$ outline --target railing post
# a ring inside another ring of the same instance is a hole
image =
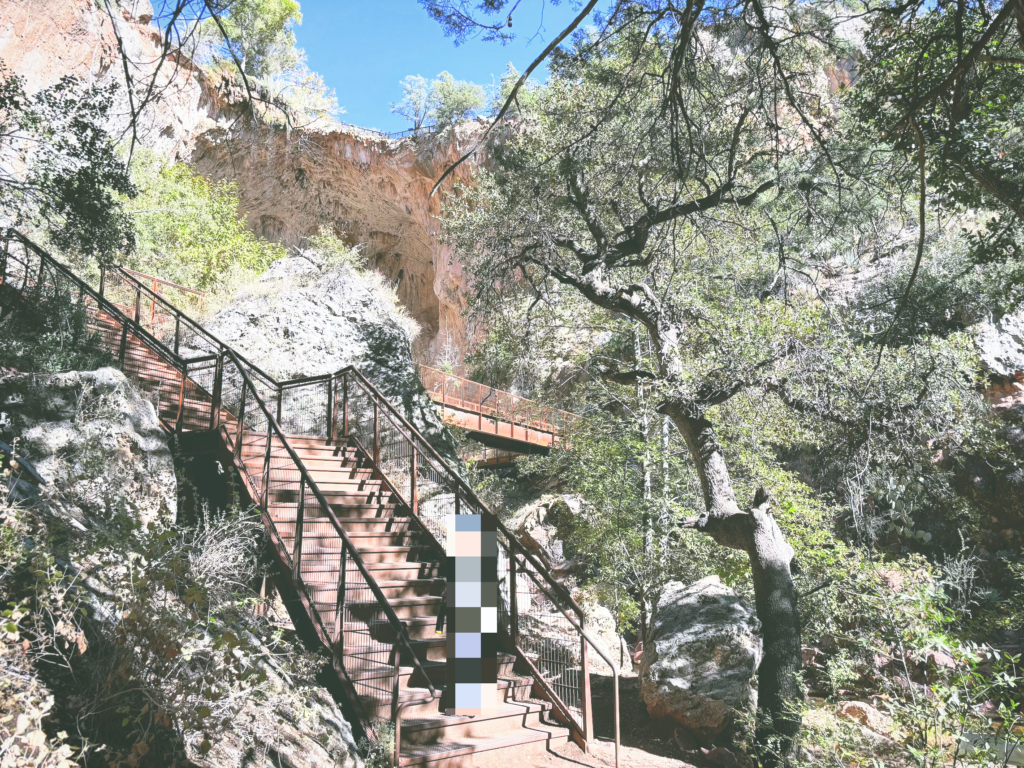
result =
[[[179,355],[180,341],[180,323],[181,317],[180,313],[175,313],[174,351],[175,355]]]
[[[154,296],[151,300],[151,326],[155,326],[155,299],[158,292],[158,287],[156,279],[154,277],[152,284],[152,288]]]
[[[241,448],[243,436],[245,412],[247,388],[243,377],[242,386],[241,400],[239,408],[238,421],[238,425],[234,448],[234,454],[236,461],[240,460],[241,454]]]
[[[580,637],[581,649],[581,705],[582,723],[587,752],[591,752],[591,742],[594,737],[590,679],[589,674],[589,654],[588,643],[581,633]],[[580,627],[585,628],[584,616],[579,616]]]
[[[517,564],[514,553],[510,544],[507,550],[509,561],[509,572],[510,584],[509,588],[510,602],[510,630],[513,646],[516,646],[518,642],[518,625],[517,570]]]
[[[277,392],[276,403],[276,419],[279,425],[281,424],[282,416],[283,392],[283,388],[279,387]]]
[[[297,584],[301,578],[301,564],[303,535],[305,488],[306,484],[304,479],[300,479],[300,487],[296,518],[296,526],[293,538],[293,550],[292,555],[293,567],[292,571],[293,581]]]
[[[411,452],[410,475],[410,502],[412,514],[417,516],[418,512],[417,470],[417,452],[414,444]]]
[[[127,319],[126,317],[122,322],[122,335],[119,346],[118,355],[118,365],[121,369],[124,367],[127,348],[127,340],[129,327]]]
[[[269,513],[269,495],[270,473],[272,443],[273,431],[271,423],[268,418],[267,428],[268,432],[266,443],[263,476],[263,509]]]
[[[141,294],[141,289],[136,288],[136,294],[134,312],[134,318],[133,318],[136,323],[140,322]]]
[[[375,466],[379,465],[380,457],[380,444],[379,421],[379,412],[380,410],[378,402],[374,399],[373,436],[373,459]]]
[[[349,433],[349,413],[348,390],[348,384],[349,378],[346,373],[343,380],[343,432],[346,437]]]
[[[347,550],[343,542],[341,550],[340,566],[336,599],[335,633],[336,637],[336,650],[339,660],[343,657],[344,649],[344,618],[343,613],[345,606],[346,572]]]
[[[325,427],[327,441],[333,440],[333,420],[334,416],[333,397],[334,390],[333,387],[333,374],[327,381],[327,400],[326,423]]]
[[[215,367],[215,377],[213,386],[211,410],[210,425],[211,431],[218,428],[220,420],[220,413],[223,373],[223,353],[217,357]]]
[[[188,366],[187,361],[183,361],[181,385],[179,395],[179,401],[177,415],[175,425],[175,430],[176,434],[181,434],[182,430],[182,426],[186,386],[188,375]]]

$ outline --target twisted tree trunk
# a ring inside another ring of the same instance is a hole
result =
[[[698,408],[686,403],[667,401],[661,407],[681,432],[696,465],[706,504],[706,513],[689,524],[706,533],[721,545],[746,551],[752,569],[756,612],[762,628],[763,658],[758,670],[758,710],[756,738],[760,766],[770,768],[786,763],[799,731],[802,694],[798,676],[801,659],[799,615],[791,568],[794,553],[770,512],[767,494],[762,487],[757,492],[749,510],[744,511],[737,504],[726,464],[711,423]]]
[[[685,369],[680,350],[680,340],[685,336],[683,325],[672,318],[678,314],[666,310],[650,285],[640,282],[624,286],[609,285],[607,271],[597,266],[582,276],[549,266],[552,275],[565,284],[570,285],[596,305],[623,314],[641,323],[647,329],[657,360],[657,372],[639,370],[611,375],[618,381],[657,380],[666,396],[657,409],[671,419],[687,444],[698,474],[705,502],[705,514],[689,523],[722,545],[746,551],[751,565],[755,594],[755,605],[763,636],[763,657],[758,673],[757,759],[762,768],[770,768],[787,763],[800,727],[801,689],[798,677],[801,661],[799,614],[791,570],[794,553],[768,509],[768,494],[760,488],[747,512],[737,504],[728,468],[711,422],[706,417],[704,408],[725,402],[748,385],[742,374],[725,383],[706,382],[695,389],[681,386]],[[687,397],[674,394],[682,390],[694,393]]]

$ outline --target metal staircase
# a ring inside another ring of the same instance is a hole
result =
[[[515,757],[573,740],[584,749],[594,740],[589,677],[589,652],[598,652],[615,674],[616,765],[618,761],[618,672],[610,657],[589,637],[583,612],[568,592],[499,521],[499,681],[500,705],[494,716],[452,717],[444,715],[446,637],[435,632],[441,600],[447,514],[491,514],[474,492],[388,400],[353,367],[329,375],[277,382],[126,270],[106,269],[96,290],[17,231],[8,230],[0,258],[0,300],[5,312],[44,296],[80,305],[118,367],[150,394],[168,433],[216,435],[222,454],[231,459],[252,502],[260,509],[278,565],[298,596],[321,643],[332,652],[333,665],[369,738],[380,739],[382,720],[395,723],[394,765],[430,767],[484,765],[503,750],[516,749]]]

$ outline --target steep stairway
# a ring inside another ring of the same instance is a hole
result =
[[[353,368],[326,376],[279,383],[127,273],[108,269],[97,292],[21,235],[10,232],[25,254],[17,259],[7,242],[0,258],[0,304],[33,299],[33,291],[77,297],[88,313],[88,323],[116,363],[151,396],[168,434],[215,434],[221,455],[234,465],[249,497],[261,511],[283,576],[291,582],[324,645],[332,652],[334,666],[370,739],[383,737],[382,720],[395,723],[395,761],[402,766],[483,766],[493,759],[503,764],[572,740],[584,748],[592,737],[588,653],[596,650],[614,670],[612,662],[586,633],[583,611],[544,567],[499,523],[499,708],[493,713],[473,717],[444,715],[447,637],[438,620],[444,598],[444,527],[447,514],[491,514],[472,491],[391,404]]]

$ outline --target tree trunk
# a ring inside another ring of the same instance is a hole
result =
[[[768,509],[767,492],[759,488],[749,511],[744,511],[737,505],[725,460],[711,424],[699,409],[689,404],[669,401],[661,408],[672,420],[684,438],[697,468],[706,505],[706,513],[693,523],[695,528],[708,534],[721,545],[746,551],[752,568],[756,611],[763,637],[763,657],[758,670],[758,713],[756,739],[759,764],[764,768],[786,764],[799,731],[802,693],[798,677],[801,661],[799,614],[791,569],[794,553]]]

